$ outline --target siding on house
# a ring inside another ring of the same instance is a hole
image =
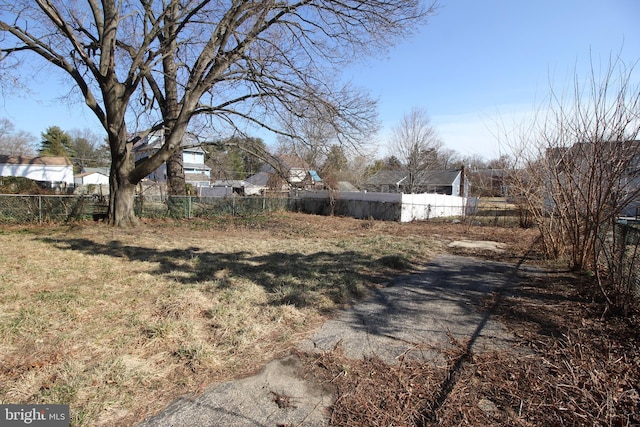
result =
[[[93,172],[89,172],[78,174],[74,176],[74,181],[76,186],[83,185],[109,185],[109,177],[101,173]]]
[[[110,167],[83,167],[81,173],[99,173],[108,177],[109,177],[110,173]]]
[[[48,183],[53,186],[61,184],[70,185],[74,185],[73,165],[69,159],[62,157],[42,157],[12,156],[0,155],[0,176],[24,177],[35,181]]]
[[[467,204],[467,198],[440,194],[413,194],[366,192],[339,192],[333,195],[333,203],[327,190],[319,191],[304,191],[300,193],[297,202],[297,209],[313,214],[328,215],[332,213],[336,215],[353,217],[362,219],[373,218],[377,220],[385,220],[407,222],[418,220],[425,220],[438,217],[451,217],[464,216]]]
[[[199,147],[193,147],[197,142],[196,138],[188,133],[183,140],[183,167],[185,175],[185,181],[190,184],[197,187],[202,186],[208,186],[211,174],[211,168],[205,164],[205,152]],[[162,131],[149,134],[136,143],[134,147],[135,158],[136,162],[148,157],[157,151],[161,147],[164,142],[164,135]],[[155,182],[167,182],[166,164],[164,163],[146,178]]]
[[[630,141],[602,141],[594,143],[584,142],[576,143],[569,147],[553,148],[547,150],[546,155],[548,160],[553,162],[558,171],[558,179],[567,185],[579,178],[581,174],[588,173],[594,161],[605,178],[609,165],[625,165],[624,175],[620,176],[619,188],[623,193],[617,195],[617,201],[623,201],[624,205],[619,207],[621,216],[634,217],[640,213],[640,141],[635,139]],[[545,198],[545,207],[550,210],[553,206],[552,198],[548,194]],[[573,174],[573,179],[568,177]]]

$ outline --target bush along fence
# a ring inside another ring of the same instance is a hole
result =
[[[168,217],[179,218],[203,218],[221,216],[248,216],[283,210],[291,210],[292,204],[290,198],[266,197],[243,197],[234,195],[229,197],[199,197],[189,196],[149,197],[150,196],[136,198],[135,210],[138,216],[149,218],[164,218]]]

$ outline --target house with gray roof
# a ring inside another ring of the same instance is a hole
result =
[[[547,160],[554,164],[555,172],[554,180],[558,182],[564,187],[577,187],[568,191],[582,196],[594,194],[587,189],[588,184],[595,181],[608,190],[598,189],[599,194],[605,195],[605,201],[600,200],[600,203],[615,203],[620,215],[626,217],[640,218],[640,140],[619,141],[578,142],[569,147],[561,147],[548,149],[546,153]],[[546,196],[545,204],[548,209],[553,207],[553,197]],[[551,191],[560,191],[550,184]],[[586,205],[582,209],[589,209]]]
[[[469,185],[465,175],[464,167],[460,169],[432,170],[420,172],[419,176],[414,178],[412,183],[413,193],[431,193],[467,197],[469,192]],[[364,189],[368,192],[395,193],[410,193],[410,185],[411,177],[410,172],[403,170],[381,170],[366,180],[364,184]]]

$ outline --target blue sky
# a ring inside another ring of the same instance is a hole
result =
[[[548,93],[551,81],[555,88],[564,88],[571,84],[574,72],[581,76],[587,76],[590,58],[597,64],[607,62],[610,55],[619,53],[626,63],[631,64],[640,59],[640,0],[441,0],[439,12],[417,34],[393,48],[386,54],[344,70],[345,77],[367,90],[378,100],[383,130],[379,136],[380,154],[384,154],[389,132],[411,108],[418,107],[426,110],[446,146],[464,155],[479,155],[488,159],[496,157],[502,152],[496,141],[497,123],[504,122],[507,127],[531,113]],[[102,134],[97,121],[83,104],[68,106],[54,98],[62,94],[57,89],[57,78],[31,86],[32,94],[24,97],[5,96],[0,107],[0,115],[12,120],[18,129],[29,131],[37,136],[49,126],[56,125],[66,130],[88,128]]]
[[[581,76],[587,76],[591,56],[595,62],[606,64],[611,54],[620,54],[629,65],[640,59],[640,0],[539,0],[535,1],[513,0],[442,0],[440,10],[417,35],[398,46],[385,57],[356,68],[351,73],[353,81],[368,88],[379,100],[384,129],[380,139],[383,146],[388,132],[413,107],[425,108],[446,145],[464,155],[478,154],[486,158],[498,157],[501,150],[496,141],[497,123],[503,122],[507,128],[531,113],[549,92],[551,81],[556,89],[566,88],[573,80],[574,70]]]

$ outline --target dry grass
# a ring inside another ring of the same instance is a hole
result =
[[[369,286],[407,269],[420,266],[454,239],[491,240],[507,243],[510,250],[502,254],[470,253],[513,262],[536,255],[530,250],[537,234],[534,230],[474,227],[467,224],[425,223],[400,224],[282,213],[271,217],[216,219],[178,222],[154,221],[132,231],[115,230],[99,224],[41,227],[11,227],[0,230],[0,403],[69,403],[73,426],[128,426],[163,408],[176,396],[199,393],[219,381],[249,374],[274,357],[291,351],[299,339],[322,322],[333,310],[365,295]],[[375,359],[355,361],[345,358],[339,351],[305,355],[311,374],[333,385],[338,395],[330,417],[333,425],[521,425],[640,425],[640,349],[638,317],[602,319],[603,306],[585,291],[584,278],[558,274],[539,278],[485,303],[512,329],[521,347],[519,351],[467,353],[463,342],[451,347],[442,366],[404,359],[392,366]]]
[[[129,425],[160,409],[181,394],[198,393],[218,381],[248,374],[274,357],[291,349],[299,338],[320,324],[326,315],[366,293],[367,287],[397,271],[421,264],[443,249],[446,239],[432,239],[433,231],[428,224],[403,224],[290,214],[280,214],[267,218],[218,221],[150,222],[133,231],[114,230],[101,224],[83,223],[66,226],[4,228],[0,232],[0,337],[0,402],[5,403],[70,403],[73,426]],[[457,232],[467,235],[469,229],[459,226]]]

